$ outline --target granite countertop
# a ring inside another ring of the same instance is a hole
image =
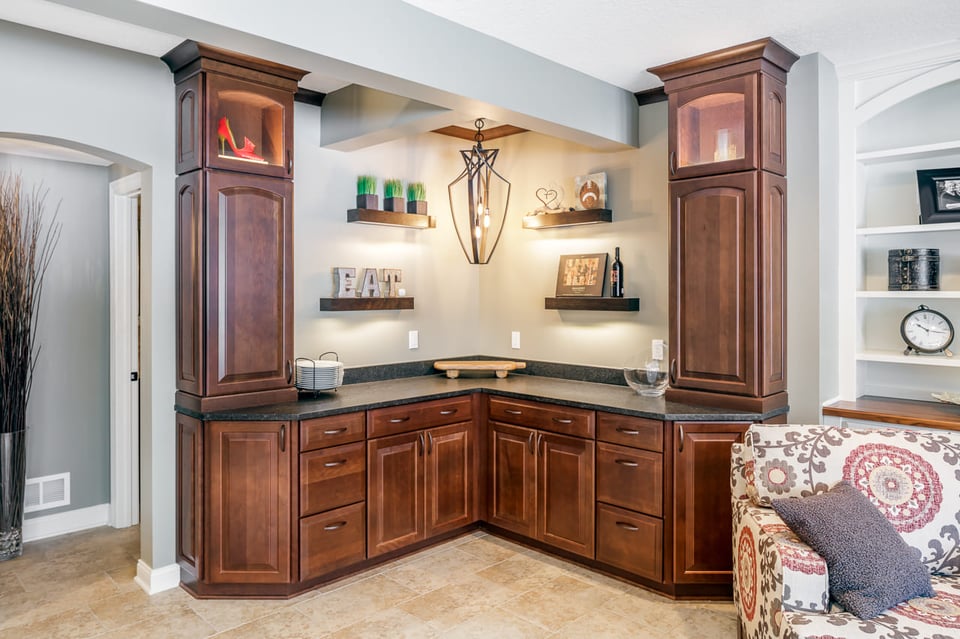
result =
[[[786,407],[765,414],[728,409],[686,405],[667,401],[662,397],[644,397],[625,386],[520,374],[501,379],[486,377],[464,377],[450,379],[442,375],[431,375],[345,385],[334,391],[319,392],[315,398],[311,395],[303,396],[299,401],[246,408],[200,413],[179,407],[178,411],[197,418],[222,421],[277,421],[300,420],[468,394],[481,390],[496,395],[668,421],[758,421],[786,412]]]

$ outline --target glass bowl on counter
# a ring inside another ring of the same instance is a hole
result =
[[[647,360],[641,367],[624,367],[624,377],[628,386],[643,396],[654,397],[663,395],[668,385],[668,373],[661,368],[662,360]]]

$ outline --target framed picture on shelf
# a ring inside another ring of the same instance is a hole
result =
[[[606,274],[607,253],[598,254],[566,255],[560,256],[556,292],[557,297],[571,296],[590,297],[601,297]]]
[[[920,224],[960,222],[960,168],[947,168],[945,169],[929,169],[917,170],[917,176],[920,205]]]
[[[578,176],[574,180],[574,187],[575,208],[578,210],[584,210],[601,209],[606,208],[606,174],[604,172]]]

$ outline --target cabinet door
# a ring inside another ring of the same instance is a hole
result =
[[[537,491],[536,475],[537,469],[535,451],[536,430],[490,422],[490,462],[488,470],[491,483],[489,513],[491,524],[531,537],[536,535]]]
[[[590,558],[594,558],[594,441],[548,433],[538,433],[538,489],[537,538],[546,543]]]
[[[677,179],[713,175],[757,168],[757,74],[750,74],[694,86],[670,93],[668,116],[670,178]]]
[[[674,536],[674,582],[679,583],[730,583],[732,578],[732,521],[729,482],[731,446],[741,441],[749,423],[729,423],[684,422],[675,424],[674,435]]]
[[[199,420],[178,413],[176,417],[177,441],[177,559],[184,574],[183,580],[187,582],[189,573],[192,582],[204,578],[203,570],[202,539],[204,509],[203,504],[203,435],[202,424]]]
[[[670,339],[676,358],[671,361],[672,387],[705,390],[738,395],[757,396],[758,285],[757,276],[756,172],[672,182],[669,187],[671,198]]]
[[[474,430],[472,421],[426,430],[425,477],[425,516],[426,536],[429,537],[465,526],[476,520],[475,494],[476,473],[473,462]]]
[[[424,476],[424,436],[423,431],[376,439],[368,441],[368,485],[367,489],[368,511],[368,556],[373,557],[405,546],[424,539],[424,510],[422,500]]]
[[[289,583],[291,579],[291,488],[290,484],[291,448],[287,442],[290,425],[285,422],[209,422],[207,428],[208,536],[206,540],[206,580],[211,583]]]
[[[292,183],[282,180],[223,172],[209,171],[207,184],[206,257],[206,395],[218,395],[269,390],[289,387],[292,374],[292,300]]]

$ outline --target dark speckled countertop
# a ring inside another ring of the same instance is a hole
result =
[[[181,408],[176,409],[185,414],[206,420],[237,421],[276,421],[299,420],[467,394],[482,390],[494,395],[523,399],[669,421],[758,421],[786,412],[787,407],[764,414],[667,402],[663,397],[651,398],[642,396],[625,386],[528,375],[512,375],[503,379],[483,377],[465,377],[450,379],[440,374],[344,385],[335,391],[320,392],[315,399],[311,396],[293,402],[238,409],[200,413]]]

